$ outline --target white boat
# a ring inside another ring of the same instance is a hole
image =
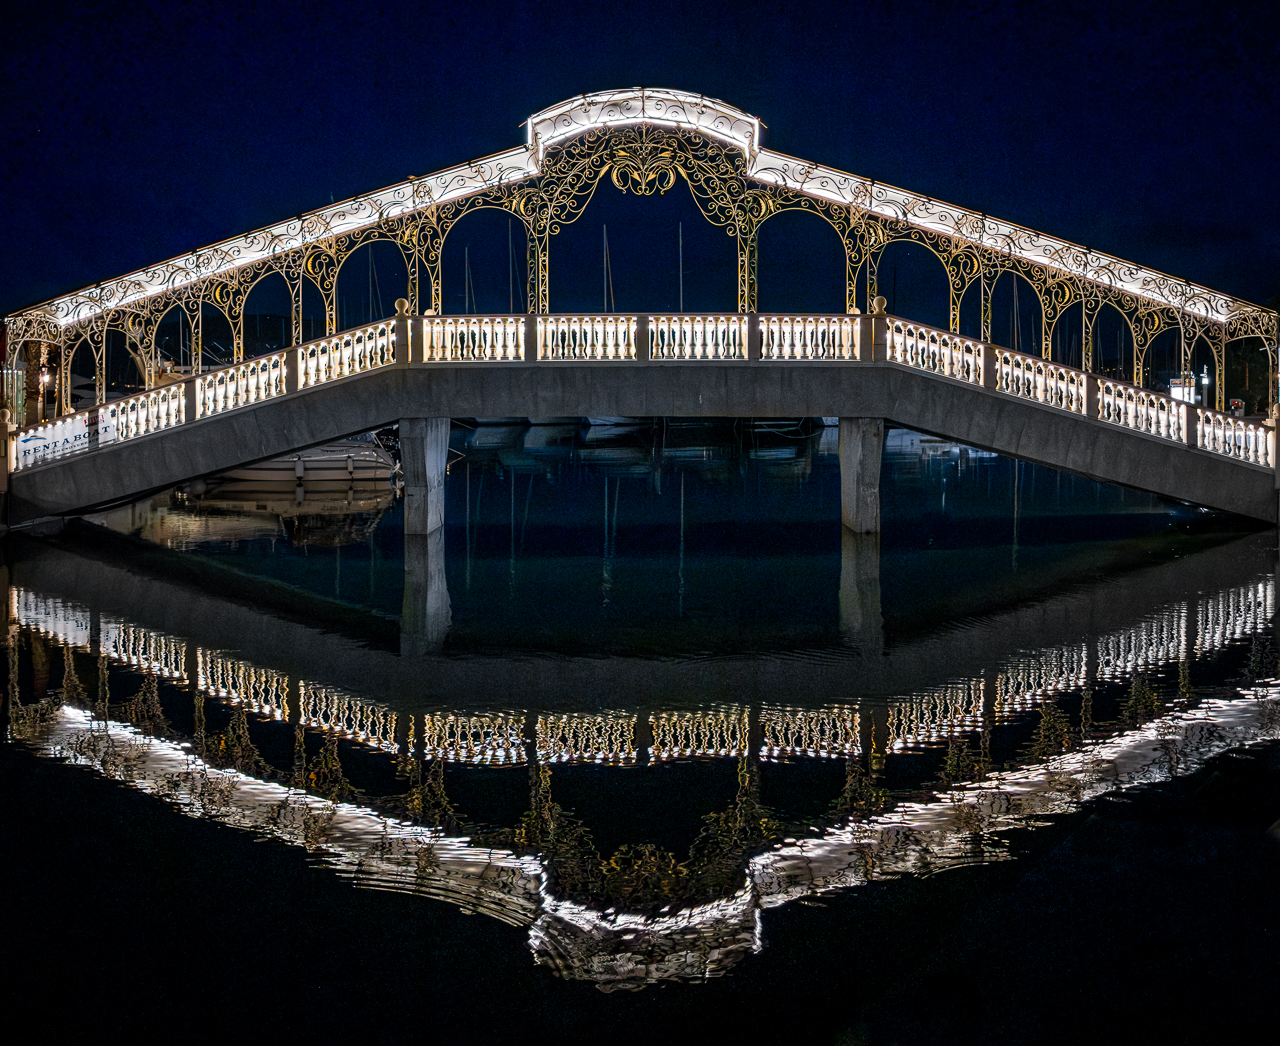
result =
[[[344,439],[231,470],[216,478],[231,480],[271,483],[302,480],[389,480],[396,467],[395,459],[377,443],[361,439]]]

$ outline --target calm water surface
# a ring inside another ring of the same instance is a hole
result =
[[[757,1033],[752,1008],[822,1041],[985,1041],[995,1018],[955,1014],[957,988],[934,968],[959,938],[1013,957],[1034,941],[1061,939],[1068,967],[1095,944],[1117,962],[1117,939],[1083,938],[1022,876],[1106,883],[1118,899],[1143,875],[1159,899],[1170,858],[1131,826],[1094,840],[1118,803],[1144,810],[1181,781],[1216,780],[1222,759],[1274,761],[1280,726],[1274,635],[1275,535],[1239,523],[894,429],[886,441],[879,540],[841,534],[834,429],[672,422],[626,426],[454,424],[444,532],[405,542],[396,489],[385,481],[275,484],[246,478],[170,492],[45,539],[9,537],[8,778],[22,781],[32,865],[59,871],[22,876],[19,897],[61,911],[72,858],[56,856],[72,834],[99,882],[74,891],[88,933],[146,912],[102,909],[105,897],[187,887],[156,930],[122,932],[166,1006],[177,989],[165,955],[212,949],[221,964],[292,955],[309,1012],[332,1005],[350,1021],[348,990],[394,989],[360,1006],[429,1008],[439,1026],[520,1030],[537,1039],[644,1018]],[[1259,808],[1258,846],[1267,845],[1269,770],[1259,780],[1208,802],[1217,811]],[[1056,997],[1030,1004],[1011,1035],[1035,1039]],[[1176,993],[1163,976],[1133,997],[1166,1006]],[[1172,864],[1210,851],[1193,831]],[[1094,839],[1071,873],[1067,837]],[[986,910],[980,926],[957,931],[962,913]],[[1278,869],[1265,847],[1254,854],[1264,877]],[[77,945],[99,963],[112,952],[100,943]]]

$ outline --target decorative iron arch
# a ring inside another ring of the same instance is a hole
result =
[[[606,171],[620,188],[648,195],[686,181],[704,215],[736,240],[738,255],[738,310],[756,310],[756,236],[761,223],[784,209],[812,210],[832,224],[846,245],[846,309],[857,309],[857,274],[866,268],[868,298],[876,296],[875,261],[888,243],[903,238],[927,246],[947,268],[952,329],[959,327],[959,304],[970,285],[983,288],[983,338],[990,333],[989,292],[1001,270],[1013,267],[1033,284],[1042,305],[1043,354],[1048,355],[1052,328],[1067,308],[1083,309],[1084,360],[1092,360],[1092,318],[1103,301],[1114,304],[1129,321],[1134,338],[1134,378],[1141,383],[1146,347],[1159,331],[1178,325],[1190,344],[1207,330],[1221,373],[1222,345],[1237,337],[1260,337],[1268,349],[1274,403],[1276,343],[1280,333],[1276,312],[1041,233],[875,181],[762,148],[760,119],[721,101],[675,90],[633,88],[578,96],[529,117],[522,146],[353,198],[26,309],[6,319],[10,353],[32,340],[60,348],[80,330],[125,326],[140,337],[138,354],[153,379],[154,323],[176,301],[197,312],[204,301],[216,302],[232,324],[235,355],[241,357],[243,304],[255,281],[268,270],[282,273],[294,297],[293,341],[301,340],[301,280],[312,279],[325,299],[327,333],[337,325],[333,294],[337,269],[348,254],[371,239],[392,239],[408,261],[410,309],[419,311],[424,273],[432,280],[432,307],[439,308],[440,249],[453,223],[471,208],[489,206],[509,211],[524,222],[529,240],[528,299],[532,312],[550,312],[547,276],[549,238],[580,215]]]

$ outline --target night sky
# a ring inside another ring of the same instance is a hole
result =
[[[516,145],[527,115],[577,93],[635,85],[673,87],[723,99],[764,119],[768,146],[1011,220],[1261,303],[1280,291],[1280,204],[1277,200],[1277,33],[1262,5],[864,4],[392,4],[375,2],[340,7],[227,3],[31,4],[3,24],[3,214],[9,245],[0,258],[0,313],[10,311],[338,200]],[[560,256],[553,240],[553,310],[575,296],[600,301],[600,219],[610,220],[616,279],[665,257],[664,286],[675,286],[675,203],[647,225],[627,226],[629,211],[587,213]],[[483,269],[506,270],[505,228],[476,226],[473,251],[481,307],[508,287]],[[762,246],[762,309],[805,304],[784,263],[769,276],[768,242]],[[712,276],[688,221],[690,299],[732,283],[732,251],[722,248],[728,272]],[[463,300],[461,276],[445,273],[447,295]]]

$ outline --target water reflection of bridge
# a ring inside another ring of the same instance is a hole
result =
[[[250,713],[327,732],[392,753],[412,746],[423,758],[484,765],[587,762],[617,766],[693,757],[849,757],[943,743],[955,735],[976,732],[1019,714],[1056,695],[1104,682],[1118,682],[1216,652],[1232,641],[1265,631],[1274,613],[1272,578],[1260,577],[1209,596],[1175,604],[1090,640],[1024,651],[976,677],[957,678],[885,701],[812,707],[730,704],[692,710],[662,708],[651,712],[603,711],[402,712],[361,694],[254,663],[187,638],[152,629],[74,601],[16,585],[11,590],[10,618],[65,645],[185,685],[206,696],[243,705]]]
[[[106,717],[110,705],[100,693],[96,703],[65,676],[62,694],[26,707],[11,693],[15,732],[47,753],[79,762],[172,802],[181,810],[305,845],[361,884],[430,896],[528,929],[534,954],[564,976],[591,980],[605,988],[635,988],[656,980],[717,977],[760,946],[761,912],[789,901],[890,876],[1003,857],[995,832],[1045,814],[1068,811],[1090,796],[1189,769],[1217,751],[1260,737],[1280,735],[1280,703],[1271,689],[1162,709],[1118,734],[1032,765],[952,787],[944,802],[907,802],[888,812],[845,816],[826,829],[789,826],[787,839],[755,832],[754,843],[719,858],[737,877],[695,903],[627,911],[596,900],[554,839],[532,830],[541,818],[573,826],[551,801],[547,764],[585,760],[622,765],[646,749],[652,758],[738,757],[739,799],[720,820],[743,822],[767,813],[753,797],[758,761],[783,756],[842,756],[857,765],[862,710],[848,707],[674,710],[642,716],[628,713],[402,713],[318,683],[307,682],[50,594],[16,586],[9,595],[10,621],[62,645],[69,660],[74,649],[192,688],[195,697],[227,701],[252,716],[281,719],[371,747],[395,756],[490,765],[536,761],[545,768],[530,774],[530,817],[515,849],[459,832],[451,818],[421,804],[419,825],[210,761],[176,738],[156,736],[147,709],[133,725]],[[1273,579],[1259,577],[1151,611],[1135,625],[1098,637],[1092,676],[1087,648],[1037,649],[979,679],[958,679],[941,688],[903,696],[889,705],[885,743],[892,751],[992,728],[994,722],[1062,692],[1215,653],[1234,640],[1256,637],[1270,625]]]

